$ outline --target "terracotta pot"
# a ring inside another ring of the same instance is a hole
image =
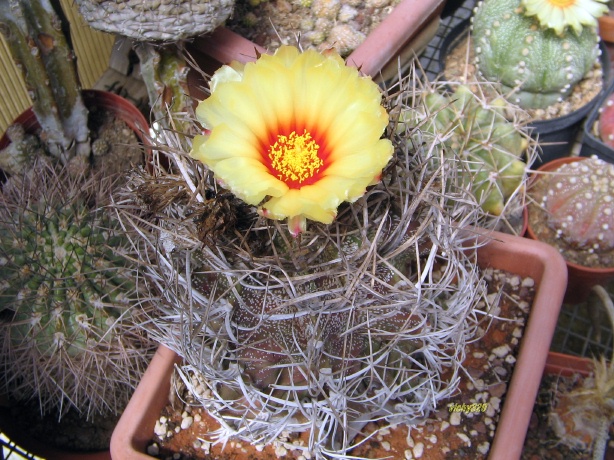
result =
[[[592,371],[592,363],[591,359],[571,355],[557,352],[549,351],[545,368],[545,374],[556,375],[560,375],[568,377],[577,374],[584,376],[588,376]]]
[[[592,287],[598,284],[606,283],[610,280],[614,279],[614,267],[606,268],[596,268],[586,267],[576,263],[566,261],[568,272],[568,283],[564,303],[578,303],[584,301],[588,296]],[[563,157],[551,161],[541,166],[537,171],[540,172],[553,171],[564,164],[585,160],[585,157]],[[529,222],[526,235],[536,241],[537,237]],[[533,180],[539,180],[539,174],[535,174]],[[531,206],[529,206],[529,216],[531,211]]]
[[[490,459],[518,459],[520,455],[553,334],[566,284],[566,267],[563,259],[551,246],[524,238],[493,232],[487,245],[479,250],[478,263],[483,267],[499,268],[524,276],[531,276],[536,282],[536,292],[510,384],[490,453]],[[120,419],[112,436],[111,445],[112,456],[116,460],[128,459],[139,460],[152,459],[145,452],[147,444],[154,438],[154,427],[162,409],[168,402],[171,375],[175,364],[180,361],[179,356],[164,346],[160,346],[151,364]]]
[[[141,142],[147,146],[152,144],[148,141],[149,135],[149,126],[147,121],[139,109],[126,99],[116,94],[98,90],[83,90],[82,94],[86,108],[97,107],[113,113],[130,127],[135,133]],[[28,134],[37,134],[41,129],[32,108],[28,108],[13,121],[22,125]],[[5,132],[0,139],[0,149],[5,148],[10,142]]]
[[[150,146],[149,137],[149,127],[147,121],[141,112],[130,102],[124,98],[113,93],[96,90],[84,90],[82,93],[86,107],[91,108],[96,107],[112,113],[127,124],[135,133],[141,142],[146,146]],[[30,453],[40,456],[49,460],[111,460],[110,450],[94,452],[71,452],[54,448],[34,439],[26,433],[21,432],[12,428],[11,419],[4,412],[0,412],[0,431],[8,436],[10,440]],[[28,134],[38,134],[41,128],[33,111],[30,107],[13,121],[22,125]],[[4,148],[11,142],[4,133],[0,140],[0,149]],[[3,400],[1,406],[7,405]]]
[[[428,41],[423,35],[427,30],[426,36],[435,35],[440,13],[445,3],[443,0],[403,0],[394,9],[364,41],[347,59],[348,63],[361,69],[364,74],[376,77],[382,72],[383,78],[388,78],[397,74],[397,61],[400,56],[402,62],[413,57],[413,52]],[[194,39],[192,47],[221,64],[226,64],[234,60],[241,62],[255,61],[256,53],[267,53],[264,48],[224,27],[218,27],[214,32]]]
[[[599,30],[599,34],[602,39],[607,42],[614,43],[614,10],[609,10],[606,14],[598,18]]]

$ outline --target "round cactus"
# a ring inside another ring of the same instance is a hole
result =
[[[600,109],[598,128],[599,137],[603,143],[614,149],[614,94],[610,94]]]
[[[544,29],[537,20],[524,14],[524,9],[519,0],[482,0],[476,8],[472,20],[472,33],[476,64],[479,73],[489,81],[500,82],[506,92],[510,92],[512,101],[525,109],[544,108],[563,100],[570,94],[574,86],[583,79],[594,66],[600,54],[599,39],[595,28],[585,27],[578,33],[569,31],[561,35],[550,29]]]
[[[595,157],[591,157],[583,161],[578,161],[561,165],[548,180],[547,185],[541,199],[541,205],[547,212],[547,224],[565,244],[577,249],[581,249],[591,255],[597,255],[614,250],[614,165],[608,163]]]
[[[479,97],[468,86],[460,85],[452,94],[444,95],[434,90],[427,93],[424,97],[424,114],[417,110],[409,112],[405,115],[414,118],[413,122],[419,126],[421,131],[439,140],[439,144],[450,163],[458,166],[458,174],[449,176],[449,187],[469,187],[484,211],[496,216],[503,214],[508,199],[514,195],[525,182],[527,165],[522,159],[529,146],[529,138],[519,125],[506,119],[505,110],[508,105],[501,96],[489,103]]]
[[[169,2],[133,0],[127,2],[115,0],[77,0],[80,12],[85,20],[91,27],[107,32],[128,36],[142,41],[153,40],[162,40],[175,41],[211,32],[220,25],[231,15],[234,5],[234,0],[186,0]]]
[[[40,402],[43,411],[73,407],[89,415],[120,411],[129,398],[150,355],[151,345],[134,327],[130,320],[139,297],[134,275],[136,267],[128,256],[130,242],[106,208],[92,208],[98,200],[82,192],[83,183],[44,167],[21,182],[21,188],[12,183],[5,187],[0,215],[0,307],[5,319],[0,325],[4,336],[0,361],[3,368],[2,390],[18,399],[36,397]],[[96,185],[104,193],[109,191],[106,180],[97,180]]]

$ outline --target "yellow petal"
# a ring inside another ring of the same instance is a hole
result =
[[[281,196],[288,191],[287,185],[273,177],[261,163],[252,159],[238,157],[224,160],[219,162],[212,168],[215,174],[224,181],[224,186],[233,191],[233,193],[250,205],[259,205],[266,196]]]

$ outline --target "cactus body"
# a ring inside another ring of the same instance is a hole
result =
[[[175,41],[211,32],[228,18],[232,12],[234,5],[234,0],[176,0],[170,1],[150,0],[132,0],[128,1],[112,0],[77,0],[77,4],[84,19],[91,27],[111,33],[127,36],[143,41],[152,40],[162,40]]]
[[[612,93],[603,104],[600,110],[598,126],[598,134],[601,141],[614,150],[614,96]]]
[[[0,31],[4,36],[13,58],[22,71],[27,88],[33,104],[33,110],[40,125],[46,136],[46,144],[51,154],[65,161],[76,155],[88,158],[90,151],[88,120],[88,111],[81,96],[80,87],[72,50],[60,27],[61,22],[52,5],[48,0],[34,0],[32,1],[9,1],[0,2]]]
[[[3,280],[0,308],[15,310],[14,325],[11,329],[11,338],[18,343],[30,340],[43,355],[51,355],[61,347],[73,356],[87,349],[89,340],[108,334],[127,300],[125,292],[135,289],[132,279],[121,272],[121,266],[126,264],[125,260],[115,254],[112,248],[120,243],[121,237],[116,229],[109,227],[109,220],[101,213],[93,213],[83,204],[53,207],[42,203],[35,209],[29,209],[18,216],[20,229],[16,231],[3,223],[0,236],[4,258],[0,273]]]
[[[238,273],[236,277],[216,272],[209,264],[204,254],[195,252],[193,263],[195,270],[192,277],[192,286],[208,299],[225,294],[223,299],[233,307],[232,324],[237,327],[231,340],[237,360],[250,384],[264,391],[271,391],[284,385],[293,385],[293,393],[307,397],[310,385],[328,376],[351,381],[364,378],[358,371],[365,366],[367,358],[377,362],[373,367],[387,384],[392,384],[395,378],[407,378],[413,367],[408,357],[418,342],[415,338],[423,325],[405,309],[396,305],[373,307],[368,311],[358,311],[327,309],[322,307],[335,296],[322,293],[342,290],[352,282],[351,277],[315,273],[307,267],[296,275],[307,281],[294,284],[295,293],[290,293],[281,280],[281,273],[265,275],[254,272],[249,277]],[[376,268],[378,282],[373,284],[371,293],[364,292],[360,294],[376,303],[380,296],[393,296],[392,289],[408,272],[408,265],[411,259],[410,250],[392,258],[389,265],[382,264]],[[361,250],[360,237],[349,236],[338,246],[328,243],[311,263],[317,266],[329,264],[331,270],[339,265],[343,258],[356,256]],[[404,331],[405,339],[394,338],[397,366],[407,369],[394,376],[386,369],[391,365],[390,358],[374,358],[373,353],[384,356],[387,352],[393,332]],[[294,248],[277,238],[272,242],[280,256],[287,257]],[[397,389],[400,393],[407,389],[402,386]],[[311,387],[312,397],[317,392]]]
[[[5,185],[0,212],[0,310],[3,314],[0,324],[3,339],[0,343],[1,391],[18,399],[38,398],[42,412],[58,411],[60,416],[72,406],[88,417],[98,413],[118,413],[127,402],[152,352],[152,345],[134,326],[135,305],[139,304],[135,275],[136,266],[127,255],[130,251],[129,240],[106,208],[93,208],[91,190],[93,182],[105,195],[107,180],[97,179],[88,185],[82,181],[72,181],[67,170],[58,175],[50,165],[36,166],[30,174]],[[81,189],[90,190],[90,194],[83,194]]]
[[[552,29],[543,30],[535,18],[525,16],[519,0],[485,0],[480,2],[474,13],[472,25],[472,37],[478,71],[489,81],[502,83],[505,92],[511,92],[510,100],[525,109],[543,108],[565,99],[571,92],[574,86],[583,79],[594,66],[600,54],[598,43],[599,39],[595,28],[584,27],[579,35],[570,31],[559,37]]]
[[[529,144],[527,136],[523,134],[519,127],[505,118],[505,102],[501,97],[488,104],[477,96],[466,86],[459,86],[454,93],[446,96],[434,91],[424,96],[425,113],[414,112],[414,123],[419,124],[421,130],[440,140],[445,155],[448,159],[461,158],[466,161],[449,163],[458,165],[457,183],[449,186],[470,187],[485,212],[494,215],[500,215],[504,210],[506,202],[524,182],[526,175],[526,165],[521,159]]]
[[[585,160],[569,163],[561,166],[549,180],[548,187],[542,199],[542,203],[548,214],[548,225],[570,246],[576,248],[583,248],[592,253],[606,252],[614,250],[614,165],[593,157]]]

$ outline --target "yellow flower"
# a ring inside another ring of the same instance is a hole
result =
[[[536,16],[541,25],[546,28],[554,29],[557,35],[562,35],[567,27],[571,27],[577,34],[581,33],[583,26],[597,28],[597,18],[607,12],[609,8],[605,4],[609,0],[522,0],[521,4],[525,7],[527,16]]]
[[[258,205],[262,215],[274,219],[288,218],[289,229],[295,235],[306,228],[306,218],[327,224],[335,218],[338,206],[344,201],[353,202],[365,193],[366,187],[379,181],[383,169],[393,154],[392,142],[381,138],[388,121],[388,115],[382,106],[380,90],[370,78],[360,76],[357,70],[347,66],[337,54],[324,55],[312,50],[301,53],[295,47],[281,46],[274,55],[262,55],[257,61],[243,65],[236,63],[221,68],[211,77],[211,96],[198,104],[196,115],[208,133],[194,138],[191,155],[208,166],[223,185],[248,204]]]

